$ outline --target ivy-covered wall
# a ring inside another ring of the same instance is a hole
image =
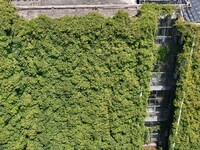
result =
[[[141,149],[144,142],[144,136],[145,130],[144,123],[144,119],[146,115],[146,108],[149,92],[149,81],[153,64],[156,59],[156,51],[154,40],[157,34],[158,15],[162,13],[169,13],[168,9],[157,5],[143,5],[138,17],[132,18],[125,12],[120,11],[112,18],[105,18],[99,14],[89,14],[83,17],[73,16],[68,16],[57,19],[52,19],[43,15],[38,18],[28,21],[24,20],[17,15],[14,9],[7,2],[0,0],[0,114],[0,149],[7,150],[20,150],[24,149],[37,150],[49,149],[56,150],[73,149],[77,150],[86,149],[90,150],[101,149]]]
[[[179,61],[180,66],[178,72],[180,76],[177,85],[176,96],[176,100],[174,101],[175,111],[175,115],[173,127],[173,133],[171,137],[171,149],[178,150],[182,149],[187,150],[198,150],[200,146],[200,97],[199,99],[200,93],[200,77],[199,79],[200,71],[200,48],[199,50],[200,44],[200,26],[185,22],[180,19],[177,23],[177,28],[180,32],[180,35],[183,41],[183,48],[182,52],[178,55]],[[178,119],[181,113],[180,123],[178,126]],[[183,111],[180,113],[180,109]]]

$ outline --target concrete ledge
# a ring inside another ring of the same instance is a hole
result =
[[[170,90],[174,90],[176,88],[173,86],[150,86],[150,90],[153,91],[159,91]]]

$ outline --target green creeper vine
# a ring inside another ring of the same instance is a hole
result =
[[[33,20],[27,21],[17,15],[14,8],[9,5],[6,1],[0,0],[0,114],[0,149],[7,150],[20,150],[24,149],[37,150],[49,149],[56,150],[69,150],[124,149],[143,149],[145,129],[144,120],[146,116],[146,108],[149,92],[149,81],[153,64],[156,60],[156,54],[154,40],[157,34],[157,27],[159,14],[168,13],[166,7],[153,4],[144,4],[137,18],[131,18],[126,12],[120,11],[112,18],[105,18],[99,14],[93,13],[81,17],[75,16],[67,16],[57,19],[53,19],[43,15]]]
[[[199,68],[200,63],[199,40],[200,34],[199,29],[200,29],[199,25],[195,25],[190,23],[185,22],[180,19],[177,23],[177,27],[179,30],[184,43],[183,51],[179,55],[179,59],[180,69],[179,67],[180,78],[177,84],[177,89],[176,93],[177,97],[174,103],[175,107],[175,113],[173,133],[171,137],[171,149],[177,150],[180,149],[191,150],[189,149],[195,150],[199,149],[200,145],[200,124],[199,126],[200,118],[199,120],[200,106],[199,98],[200,90],[200,84],[199,80],[200,66]]]

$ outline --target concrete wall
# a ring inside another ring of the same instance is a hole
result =
[[[19,14],[27,19],[31,19],[35,18],[39,15],[41,14],[45,14],[51,17],[56,18],[61,17],[67,15],[84,15],[90,12],[97,12],[105,16],[106,17],[111,17],[116,14],[120,9],[128,11],[131,16],[135,16],[136,15],[138,10],[141,7],[138,5],[62,5],[59,6],[16,6],[16,7],[18,10]]]
[[[37,16],[41,14],[45,14],[51,17],[56,18],[61,17],[67,15],[84,15],[90,12],[97,12],[102,14],[107,17],[111,17],[114,15],[121,9],[128,11],[130,15],[135,16],[140,6],[136,6],[136,0],[11,0],[11,2],[17,9],[20,15],[28,19],[36,18]]]

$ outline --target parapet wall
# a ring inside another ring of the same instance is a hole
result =
[[[124,4],[118,5],[114,4],[116,5],[60,5],[34,6],[23,6],[15,5],[20,15],[28,19],[36,18],[37,16],[41,14],[45,14],[48,16],[55,18],[61,17],[67,15],[84,15],[90,12],[97,12],[107,17],[111,17],[115,15],[119,10],[124,10],[128,11],[131,16],[135,16],[136,15],[138,10],[140,7],[140,5],[134,5]]]
[[[140,9],[141,5],[142,4],[136,4],[136,0],[75,0],[45,0],[11,0],[11,2],[17,9],[20,15],[27,19],[32,19],[37,17],[38,15],[43,14],[53,18],[58,18],[67,15],[80,15],[78,16],[84,15],[90,12],[96,12],[101,14],[105,16],[106,17],[111,17],[115,15],[119,10],[125,10],[132,16],[136,16],[139,9]]]

